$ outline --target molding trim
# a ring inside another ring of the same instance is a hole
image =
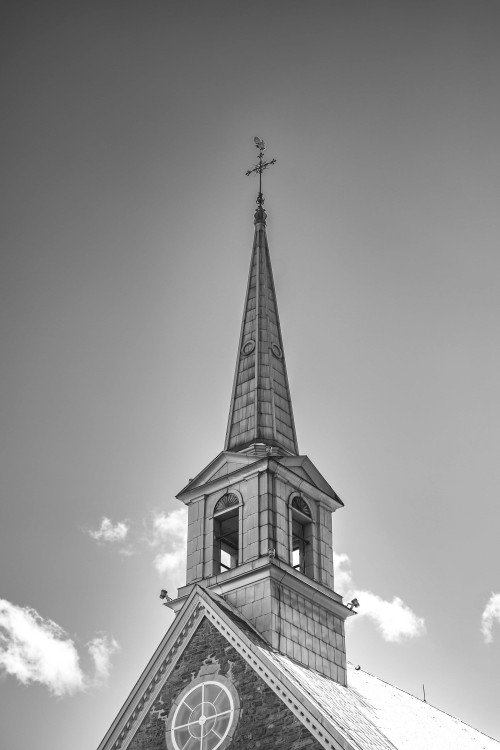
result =
[[[235,635],[233,628],[213,609],[207,606],[206,611],[207,617],[235,649],[311,733],[326,750],[356,750],[353,746],[347,743],[345,738],[339,734],[338,739],[333,736],[333,726],[328,730],[321,721],[321,715],[315,716],[316,711],[310,706],[306,707],[307,698],[305,694],[297,695],[284,684],[284,677],[270,665],[264,663],[265,652],[261,651],[258,657],[255,653],[255,649],[242,633]],[[237,616],[243,619],[241,615],[235,612]]]
[[[156,699],[166,679],[174,667],[192,636],[205,615],[203,605],[199,602],[192,607],[187,608],[186,617],[182,617],[182,622],[175,621],[160,644],[156,652],[135,686],[120,712],[100,744],[97,750],[126,750],[133,736],[131,731],[135,724],[144,718]]]
[[[237,588],[242,588],[268,578],[281,582],[305,597],[327,609],[337,616],[344,620],[348,617],[353,616],[356,612],[346,607],[343,603],[340,595],[320,583],[309,578],[293,569],[289,564],[275,558],[271,562],[268,557],[262,557],[250,563],[223,574],[205,579],[203,586],[217,594],[223,596]],[[183,605],[197,584],[194,583],[179,589],[179,597],[163,604],[176,612],[180,611]]]

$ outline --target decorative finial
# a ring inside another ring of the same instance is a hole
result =
[[[259,210],[263,212],[264,199],[262,191],[262,172],[270,166],[276,164],[276,159],[266,162],[263,161],[264,156],[265,144],[263,140],[255,136],[254,141],[256,147],[259,151],[258,162],[253,169],[246,171],[246,177],[254,173],[259,174],[259,193],[256,202],[258,206],[257,213]]]

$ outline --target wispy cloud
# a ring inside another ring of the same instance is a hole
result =
[[[356,597],[360,603],[357,617],[367,617],[374,622],[386,642],[400,642],[404,639],[418,637],[425,633],[425,619],[417,616],[398,596],[393,597],[392,601],[388,601],[369,591],[358,589],[354,584],[349,557],[343,553],[334,553],[335,583],[335,589],[347,597]]]
[[[353,590],[353,582],[351,568],[351,561],[347,554],[343,553],[336,553],[334,550],[333,554],[334,574],[335,591],[345,596]]]
[[[68,695],[94,686],[103,682],[109,674],[111,656],[118,648],[117,642],[107,636],[96,637],[86,646],[94,666],[94,676],[85,674],[80,665],[80,658],[74,642],[61,627],[51,620],[42,618],[35,609],[15,605],[0,598],[0,672],[14,676],[24,685],[36,682],[44,685],[56,696]]]
[[[111,657],[115,652],[119,650],[119,646],[115,639],[105,635],[93,638],[87,645],[88,651],[94,663],[95,671],[94,683],[101,683],[105,682],[109,676],[111,667]]]
[[[99,529],[86,531],[95,540],[101,543],[105,542],[114,543],[119,554],[126,557],[137,553],[142,549],[154,550],[153,564],[160,575],[170,574],[178,582],[185,570],[187,537],[187,508],[184,507],[168,513],[156,511],[150,514],[143,524],[145,532],[141,535],[132,534],[130,523],[126,520],[114,523],[108,517],[103,517]]]
[[[492,634],[493,626],[495,621],[500,624],[500,594],[492,593],[486,605],[481,618],[481,631],[485,643],[489,643],[493,642],[493,632]]]
[[[91,537],[97,541],[106,542],[123,542],[126,538],[129,531],[129,524],[125,521],[121,521],[113,524],[111,520],[104,516],[102,519],[100,527],[96,530],[89,530],[88,532]]]
[[[187,508],[182,508],[168,513],[155,513],[147,528],[147,541],[152,547],[160,548],[154,559],[154,566],[160,574],[171,573],[180,573],[184,568],[186,561],[187,527]]]

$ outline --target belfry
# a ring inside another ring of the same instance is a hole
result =
[[[276,161],[264,162],[264,142],[255,138],[259,161],[247,174],[258,173],[260,182],[254,221],[254,236],[224,449],[177,494],[188,509],[188,529],[186,582],[174,599],[164,596],[166,605],[175,611],[175,619],[100,745],[98,750],[269,750],[280,747],[289,750],[407,750],[452,747],[462,750],[498,750],[500,743],[346,662],[344,620],[355,613],[336,592],[332,556],[332,514],[344,504],[307,456],[299,453],[267,236],[261,173]]]

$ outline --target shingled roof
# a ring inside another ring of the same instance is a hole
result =
[[[354,747],[382,750],[424,750],[428,748],[443,750],[499,750],[500,743],[448,714],[353,665],[348,663],[347,688],[338,684],[280,654],[268,652],[267,657],[271,659],[288,678],[296,683],[341,733],[345,733],[354,743]]]
[[[330,726],[332,736],[346,738],[343,747],[359,750],[427,750],[431,748],[442,750],[500,750],[500,743],[450,715],[349,663],[347,673],[347,688],[273,649],[249,626],[244,625],[242,616],[228,604],[212,593],[207,591],[208,595],[227,611],[237,627],[242,629],[265,660],[277,668],[289,686],[302,694],[304,708],[308,704],[319,712],[326,721],[323,725]]]

